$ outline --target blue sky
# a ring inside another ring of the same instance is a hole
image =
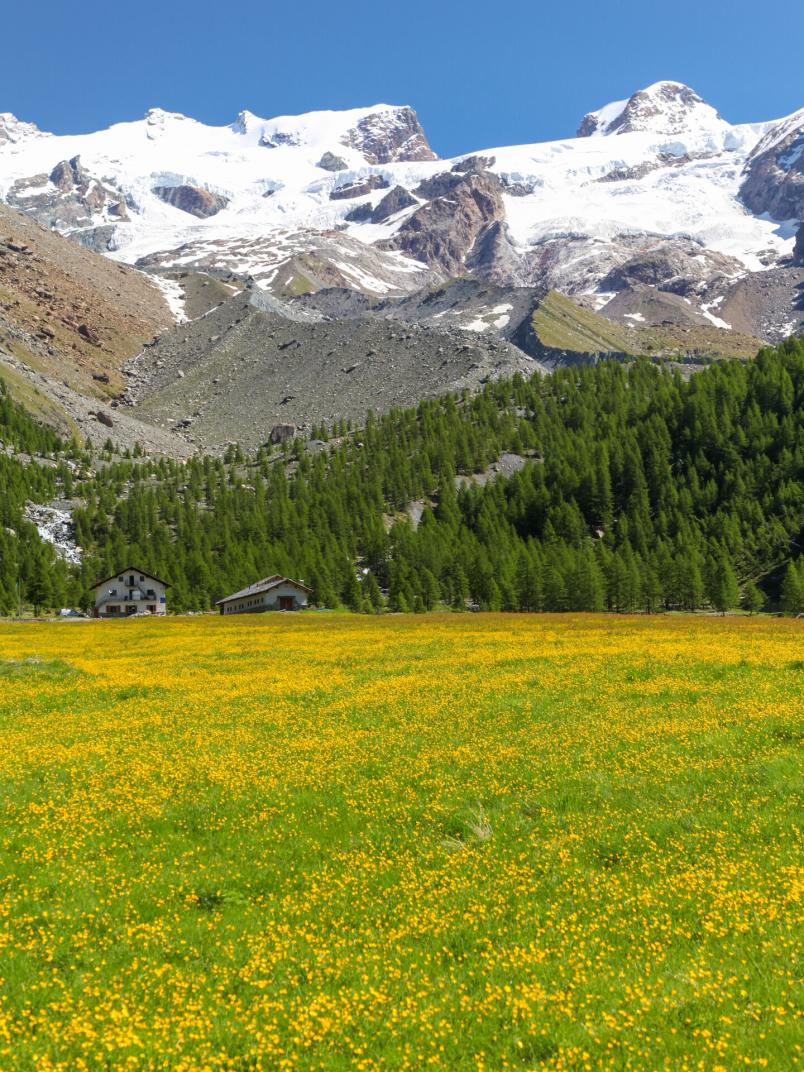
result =
[[[486,147],[570,136],[585,112],[665,77],[689,83],[732,122],[776,118],[804,105],[804,82],[800,61],[804,6],[801,0],[663,0],[550,0],[466,0],[455,2],[334,0],[303,3],[141,0],[123,5],[95,0],[28,0],[27,4],[3,4],[3,58],[0,67],[0,108],[57,133],[94,130],[119,120],[137,118],[154,105],[220,124],[231,121],[242,107],[264,116],[379,103],[409,103],[417,109],[434,148],[444,156]]]

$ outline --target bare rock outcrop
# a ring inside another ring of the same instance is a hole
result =
[[[344,143],[361,152],[370,164],[385,164],[394,162],[434,160],[438,158],[431,148],[415,111],[409,107],[400,107],[370,113],[360,120],[354,128],[347,133]]]
[[[380,248],[397,250],[449,275],[459,274],[466,268],[466,257],[489,227],[506,219],[499,178],[487,171],[464,173],[448,172],[421,183],[415,191],[417,195],[429,199],[427,203],[405,220],[396,235],[380,244]]]
[[[82,164],[80,156],[58,162],[48,174],[40,174],[17,180],[10,189],[6,199],[9,204],[35,219],[44,226],[70,233],[71,237],[87,247],[100,252],[108,250],[115,230],[114,223],[127,221],[129,217],[125,200],[120,191],[90,173]]]
[[[775,220],[804,219],[804,109],[774,126],[758,144],[749,157],[744,170],[745,177],[740,189],[740,196],[750,211],[758,214],[767,213]]]
[[[373,223],[380,223],[404,209],[411,207],[419,203],[403,186],[397,185],[385,195],[372,212],[371,219]]]
[[[153,188],[153,192],[163,201],[182,211],[201,219],[205,219],[215,215],[228,205],[229,199],[223,196],[195,186],[182,184],[174,186],[158,186]]]
[[[330,193],[330,200],[340,200],[351,199],[367,195],[373,191],[379,189],[386,189],[389,185],[388,181],[381,175],[371,174],[365,180],[345,186],[333,189]]]
[[[684,239],[675,239],[655,243],[652,247],[638,252],[610,270],[599,282],[599,291],[623,291],[635,286],[646,285],[668,292],[684,296],[698,293],[718,277],[736,277],[744,270],[740,262],[726,255],[703,249],[695,243]]]
[[[324,170],[331,172],[336,172],[346,170],[348,166],[341,156],[337,156],[330,151],[326,151],[319,160],[316,166]]]
[[[279,444],[295,437],[298,431],[297,426],[293,423],[283,423],[274,425],[269,434],[269,442],[272,444]]]

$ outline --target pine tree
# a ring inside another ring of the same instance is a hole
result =
[[[765,602],[765,597],[754,581],[749,581],[744,585],[740,601],[741,608],[745,610],[751,615],[761,610]]]
[[[710,598],[714,608],[724,614],[737,605],[739,594],[738,585],[731,562],[724,556],[719,559],[715,566],[710,593]]]
[[[785,612],[795,615],[804,612],[804,558],[798,563],[791,561],[787,568],[782,586],[781,597],[782,608]]]

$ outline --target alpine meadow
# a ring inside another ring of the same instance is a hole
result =
[[[4,11],[0,109],[0,1072],[801,1072],[802,733],[804,710],[804,107],[785,43],[797,41],[791,0],[764,12],[742,0],[672,5],[527,4],[402,7],[239,3],[237,9],[141,3],[123,19],[95,0]]]
[[[456,1069],[789,1069],[801,1063],[795,963],[799,936],[798,773],[804,680],[800,624],[788,619],[489,615],[245,617],[0,628],[2,828],[0,1066],[25,1072],[91,1070]]]

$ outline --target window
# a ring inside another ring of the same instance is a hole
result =
[[[122,576],[119,577],[119,582],[124,583],[124,577]]]
[[[141,575],[139,577],[139,581],[142,582],[143,582],[145,578],[143,577],[145,576]]]
[[[119,606],[109,605],[107,607],[107,612],[110,614],[114,614],[119,612]]]

